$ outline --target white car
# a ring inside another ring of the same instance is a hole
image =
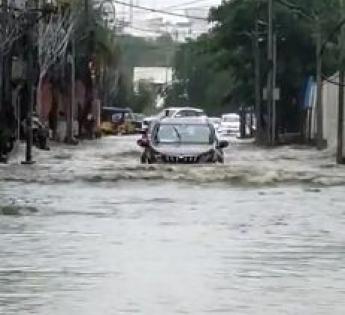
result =
[[[157,115],[145,118],[143,122],[143,129],[147,128],[153,120],[154,121],[161,120],[161,119],[168,118],[183,118],[202,117],[206,117],[206,116],[205,112],[201,109],[192,107],[171,107],[163,110],[158,114]]]
[[[230,114],[226,114],[222,115],[222,117],[219,129],[218,128],[218,132],[222,135],[230,135],[234,134],[238,135],[240,131],[240,117],[238,114],[234,113],[228,113]]]

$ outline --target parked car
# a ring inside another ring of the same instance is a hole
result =
[[[239,134],[240,130],[240,117],[238,114],[234,113],[228,113],[230,114],[226,114],[222,115],[222,117],[219,129],[218,128],[218,132],[222,135],[224,135]]]
[[[207,119],[197,118],[168,118],[163,120],[157,121],[151,126],[147,135],[138,141],[138,145],[144,148],[141,158],[141,163],[145,164],[162,163],[182,163],[186,164],[209,163],[224,163],[224,157],[223,149],[228,146],[228,142],[223,140],[219,140],[212,124]]]
[[[192,107],[172,107],[162,110],[159,114],[145,118],[143,122],[143,128],[147,128],[149,124],[153,122],[161,119],[172,118],[176,118],[197,117],[206,117],[206,116],[205,112],[201,109]]]

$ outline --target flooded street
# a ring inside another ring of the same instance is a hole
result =
[[[19,152],[10,165],[0,165],[0,315],[70,315],[74,314],[95,315],[141,314],[145,315],[198,314],[343,314],[345,307],[345,200],[344,196],[345,169],[333,164],[334,156],[305,147],[285,147],[267,150],[234,141],[226,151],[226,165],[197,166],[139,165],[139,149],[135,145],[135,137],[112,137],[93,142],[86,142],[77,147],[57,146],[50,152],[35,152],[37,164],[29,167],[18,164],[24,153]]]

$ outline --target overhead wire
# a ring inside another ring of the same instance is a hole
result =
[[[323,74],[322,76],[323,80],[333,85],[338,86],[345,87],[345,84],[342,84],[336,81],[335,81],[328,77]]]
[[[170,9],[174,9],[178,8],[178,9],[184,6],[192,5],[195,4],[199,4],[199,3],[208,1],[210,0],[192,0],[194,1],[190,1],[178,4],[172,5],[165,7],[164,8],[165,10]]]
[[[185,14],[176,13],[167,11],[165,10],[155,9],[151,7],[148,7],[139,5],[131,4],[118,0],[113,0],[114,3],[125,6],[130,7],[137,9],[154,13],[160,13],[162,14],[171,16],[188,18],[197,20],[208,21],[208,19],[203,17]]]

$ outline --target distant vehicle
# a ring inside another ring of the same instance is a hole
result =
[[[107,107],[104,107],[102,110],[102,116],[101,129],[102,133],[107,135],[128,134],[135,134],[135,129],[134,116],[132,110],[129,108]]]
[[[140,133],[142,129],[142,125],[145,118],[145,115],[140,113],[133,113],[133,125],[134,123],[136,133]]]
[[[147,136],[144,137],[138,141],[138,145],[144,148],[141,158],[141,163],[145,164],[162,163],[184,164],[213,163],[224,163],[224,157],[223,149],[229,145],[227,141],[220,141],[217,137],[214,127],[207,119],[197,118],[169,118],[157,121],[153,123]]]
[[[228,113],[230,114],[226,114],[222,115],[221,123],[219,128],[218,131],[220,134],[224,135],[239,134],[240,130],[240,117],[238,114],[234,113]]]
[[[163,110],[157,115],[145,118],[143,122],[143,128],[147,128],[147,127],[151,122],[156,121],[161,119],[172,118],[176,118],[197,117],[206,117],[206,116],[205,112],[201,109],[192,107],[171,107]]]
[[[209,117],[209,120],[213,125],[216,131],[218,131],[219,128],[221,124],[221,120],[222,122],[221,118],[217,117]]]

